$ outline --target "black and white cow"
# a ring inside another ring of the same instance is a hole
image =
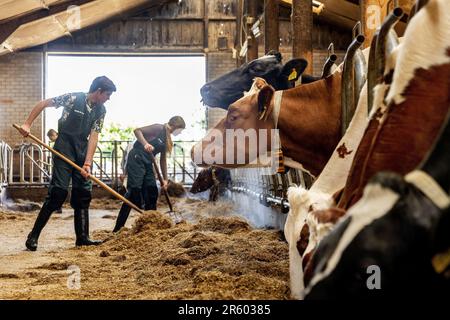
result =
[[[302,76],[302,83],[309,83],[318,80],[319,78],[307,75],[302,75],[309,62],[303,59],[293,59],[289,61],[284,65],[282,63],[282,56],[279,52],[271,51],[266,55],[243,65],[236,69],[223,75],[216,79],[205,84],[200,90],[201,95],[204,103],[210,107],[217,107],[227,110],[229,105],[243,97],[244,92],[249,90],[255,77],[263,78],[269,84],[277,90],[283,90],[288,89],[294,86],[294,82],[301,76]]]
[[[448,297],[450,292],[450,201],[448,193],[450,189],[450,113],[449,111],[444,127],[431,152],[419,168],[403,177],[392,173],[378,173],[365,188],[363,198],[349,210],[347,215],[320,243],[311,260],[312,276],[304,281],[310,283],[305,291],[307,299],[350,298],[391,298]],[[379,277],[377,281],[374,277],[376,272]]]
[[[231,175],[229,170],[224,168],[216,167],[210,167],[201,170],[197,178],[194,182],[190,190],[190,192],[194,194],[198,193],[203,192],[209,189],[210,191],[209,197],[209,201],[214,202],[218,200],[219,196],[224,195],[229,188],[231,184]]]

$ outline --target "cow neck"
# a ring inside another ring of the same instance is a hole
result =
[[[340,137],[341,109],[340,97],[341,85],[341,73],[337,72],[329,77],[312,83],[298,86],[292,89],[286,90],[282,92],[282,97],[277,125],[280,133],[280,138],[284,156],[289,157],[303,165],[305,169],[310,171],[315,177],[322,171],[338,142]]]
[[[450,205],[450,202],[448,193],[450,190],[450,127],[450,111],[448,111],[444,126],[430,151],[430,152],[420,167],[420,170],[416,170],[407,175],[405,179],[417,187],[440,208],[443,209]]]

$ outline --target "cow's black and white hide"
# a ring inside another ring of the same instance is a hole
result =
[[[363,198],[350,210],[347,218],[340,222],[331,233],[322,240],[313,256],[311,263],[315,266],[314,275],[306,292],[306,299],[384,298],[409,297],[416,298],[433,294],[437,295],[448,289],[449,280],[433,268],[432,259],[438,252],[439,247],[444,240],[448,243],[448,233],[437,232],[442,228],[441,224],[445,221],[443,212],[417,188],[409,184],[396,174],[383,173],[377,175],[365,189]],[[380,272],[380,289],[369,289],[367,283],[372,275],[371,266],[376,266]]]
[[[449,260],[450,250],[449,213],[450,199],[448,193],[450,189],[450,111],[443,129],[427,158],[419,168],[403,177],[392,173],[378,173],[365,187],[363,197],[349,210],[347,215],[319,244],[311,259],[309,267],[313,269],[312,277],[305,292],[308,299],[335,298],[387,298],[406,297],[415,298],[448,295],[450,280]],[[375,281],[372,273],[378,273],[379,278]],[[376,282],[375,288],[370,287]]]

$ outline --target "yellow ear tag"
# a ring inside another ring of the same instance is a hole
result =
[[[450,264],[450,250],[449,248],[446,252],[437,254],[433,256],[432,260],[432,264],[434,268],[437,273],[441,273],[445,271],[446,269]]]
[[[297,73],[296,69],[292,69],[291,73],[288,78],[288,81],[291,81],[296,79],[297,77]]]

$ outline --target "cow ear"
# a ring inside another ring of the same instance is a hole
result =
[[[271,50],[265,55],[272,55],[276,57],[279,62],[283,61],[282,60],[282,54],[279,52],[275,50]]]
[[[267,85],[262,88],[258,94],[258,112],[260,115],[259,119],[261,120],[267,116],[269,107],[275,90],[269,85]]]
[[[305,70],[308,65],[308,62],[304,59],[293,59],[289,61],[283,66],[280,77],[284,78],[289,81],[297,81],[298,79],[302,74]]]

